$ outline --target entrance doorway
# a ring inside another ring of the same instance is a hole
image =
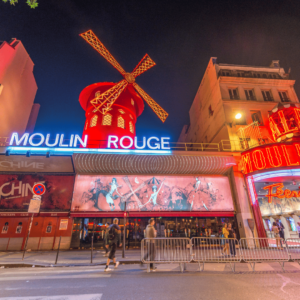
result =
[[[199,217],[154,217],[157,237],[186,237],[190,238],[195,237],[205,237],[206,233],[205,229],[211,229],[211,237],[220,237],[222,229],[224,223],[231,223],[237,234],[237,238],[239,238],[239,233],[237,229],[235,217],[211,217],[207,218]],[[76,249],[87,249],[91,247],[92,236],[94,235],[94,247],[101,249],[104,249],[105,224],[108,222],[112,224],[114,218],[75,218],[74,221],[71,248]],[[126,249],[139,249],[142,240],[145,236],[145,231],[150,218],[140,217],[135,217],[133,218],[127,218],[125,237],[126,244]],[[119,224],[121,229],[121,239],[123,242],[124,226],[124,219],[120,218]]]

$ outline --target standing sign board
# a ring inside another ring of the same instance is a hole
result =
[[[40,183],[38,183],[33,186],[33,190],[32,188],[34,194],[30,202],[28,210],[28,213],[38,213],[40,212],[41,200],[41,196],[45,193],[46,189],[44,185]]]

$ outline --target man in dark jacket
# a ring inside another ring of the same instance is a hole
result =
[[[105,252],[104,257],[105,255],[105,257],[109,255],[109,251],[108,247],[105,246],[109,245],[108,239],[109,235],[108,234],[110,224],[108,221],[105,225],[105,229],[103,241]]]
[[[115,268],[117,268],[119,264],[120,263],[116,261],[115,254],[117,247],[118,242],[120,247],[122,246],[121,241],[121,232],[120,228],[118,224],[119,221],[116,217],[113,221],[113,224],[109,226],[108,233],[107,232],[108,241],[108,245],[105,246],[110,249],[109,255],[107,261],[106,266],[104,271],[106,272],[112,270],[110,269],[109,268],[110,260],[113,260],[114,265],[115,263]]]
[[[154,239],[156,235],[154,226],[155,222],[155,221],[153,218],[148,221],[148,223],[149,223],[146,229],[145,236],[146,239],[154,238],[152,239],[154,240],[146,240],[146,248],[147,253],[144,257],[144,261],[146,261],[150,255],[150,260],[153,261],[154,261],[155,257],[155,241]],[[153,263],[150,263],[150,269],[155,272],[155,268]]]

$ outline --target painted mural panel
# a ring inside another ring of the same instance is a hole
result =
[[[43,183],[46,187],[46,191],[41,200],[41,212],[54,211],[69,211],[71,203],[74,181],[74,176],[55,176],[38,174],[32,175],[21,174],[19,175],[0,175],[0,211],[3,212],[16,211],[27,212],[30,200],[33,197],[32,188],[35,183]]]
[[[300,211],[300,194],[299,183],[295,181],[289,181],[284,183],[280,182],[255,182],[255,186],[260,208],[262,216],[269,216],[287,213],[291,213],[295,211]]]
[[[76,178],[71,211],[123,211],[126,203],[126,210],[131,211],[233,211],[234,207],[228,178],[223,176],[183,176],[179,177],[173,176],[112,176],[84,175],[77,175]]]

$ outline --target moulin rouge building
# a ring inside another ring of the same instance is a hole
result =
[[[272,218],[263,212],[261,196],[256,187],[256,171],[254,162],[251,171],[247,151],[255,151],[253,147],[244,152],[240,149],[220,147],[218,143],[187,141],[173,143],[166,137],[136,137],[135,130],[136,119],[143,113],[144,100],[164,123],[169,114],[136,84],[136,78],[155,64],[147,54],[131,73],[126,73],[91,30],[81,36],[119,71],[124,78],[118,83],[96,83],[84,88],[79,97],[79,101],[86,114],[86,119],[82,136],[75,135],[65,136],[61,133],[55,136],[38,134],[16,134],[9,138],[10,144],[3,148],[0,157],[0,250],[19,250],[23,248],[30,221],[31,215],[28,211],[28,205],[32,196],[32,186],[39,181],[46,186],[46,193],[42,196],[40,212],[35,214],[27,248],[32,250],[41,249],[53,249],[57,247],[59,238],[62,237],[61,247],[66,248],[90,248],[92,236],[96,247],[101,247],[103,243],[104,225],[115,217],[120,218],[121,228],[129,247],[139,247],[149,217],[156,218],[156,230],[159,237],[182,237],[205,236],[205,229],[210,229],[211,236],[219,236],[224,222],[232,222],[239,237],[252,237],[251,220],[255,220],[254,235],[265,236],[268,232],[266,217]],[[278,193],[267,198],[280,199]]]

